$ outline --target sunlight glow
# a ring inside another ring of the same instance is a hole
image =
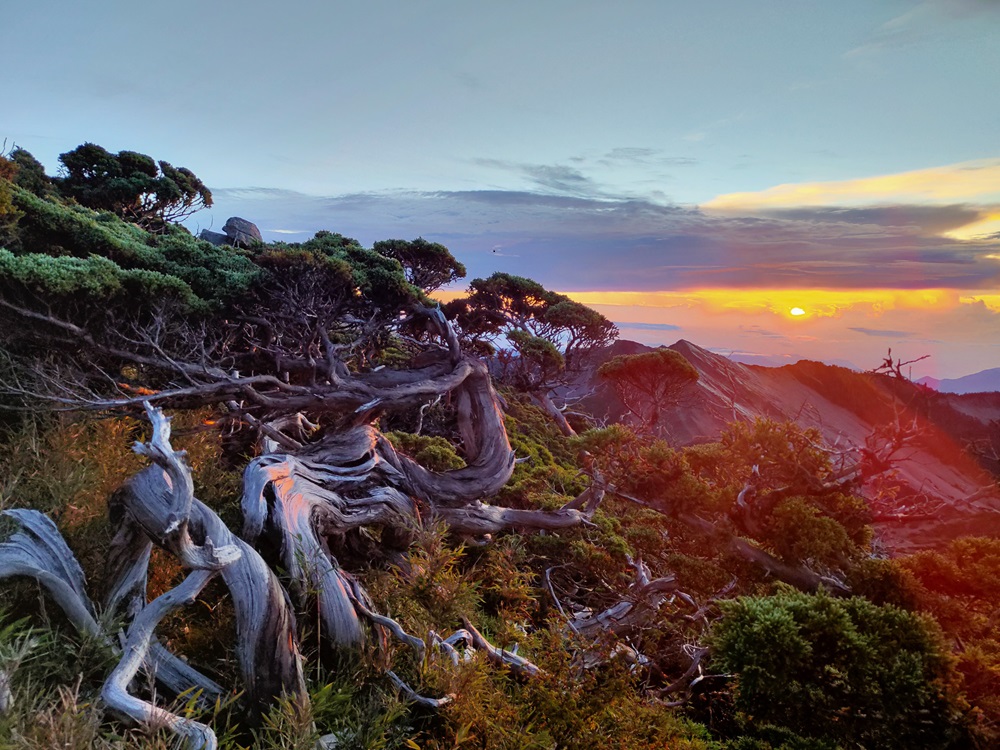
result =
[[[586,305],[699,309],[705,313],[719,315],[730,314],[775,316],[787,319],[791,315],[813,318],[839,318],[848,310],[872,317],[878,317],[888,311],[900,309],[927,310],[948,310],[974,301],[967,297],[960,298],[957,290],[927,289],[916,290],[892,289],[727,289],[713,288],[678,291],[645,292],[635,291],[624,292],[610,291],[566,292],[567,296]],[[810,300],[808,313],[799,306],[804,297]],[[802,310],[799,314],[791,313],[793,308]]]
[[[806,311],[800,307],[794,307],[789,310],[790,315],[798,317],[806,315]]]
[[[941,236],[964,241],[969,240],[986,239],[1000,232],[1000,212],[995,211],[984,215],[974,222],[945,233]],[[985,255],[986,258],[995,259],[997,256]]]

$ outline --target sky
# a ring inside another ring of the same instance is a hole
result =
[[[176,0],[168,4],[97,0],[23,0],[6,4],[0,29],[0,139],[27,149],[56,174],[59,154],[89,140],[113,151],[131,149],[193,169],[212,190],[216,204],[189,220],[191,230],[215,229],[235,214],[257,223],[267,240],[301,241],[324,228],[361,240],[422,237],[446,244],[475,277],[502,271],[531,277],[594,307],[618,324],[623,337],[656,345],[684,338],[722,353],[778,364],[802,357],[868,368],[879,364],[889,348],[902,359],[932,355],[912,368],[914,376],[956,377],[1000,364],[1000,0],[734,0],[508,1],[489,4],[444,0],[288,1]]]

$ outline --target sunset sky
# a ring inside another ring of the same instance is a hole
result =
[[[686,339],[721,352],[779,363],[803,357],[872,368],[890,348],[905,359],[931,353],[913,372],[952,378],[1000,364],[1000,0],[763,0],[590,2],[586,0],[291,2],[177,0],[171,3],[36,0],[7,5],[0,23],[0,138],[28,149],[55,174],[59,155],[85,141],[142,152],[192,169],[214,190],[216,206],[193,217],[189,227],[218,229],[235,214],[257,222],[267,239],[302,240],[323,228],[362,240],[420,236],[445,243],[476,277],[499,270],[529,276],[599,309],[620,326],[623,337],[654,344]]]

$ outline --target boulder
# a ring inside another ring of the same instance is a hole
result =
[[[206,229],[201,231],[198,235],[199,239],[209,242],[214,245],[218,246],[222,245],[229,244],[229,237],[227,234],[211,231]]]
[[[248,247],[256,243],[263,242],[260,232],[256,225],[249,221],[238,217],[230,217],[224,225],[223,230],[229,239],[229,243],[235,246]]]

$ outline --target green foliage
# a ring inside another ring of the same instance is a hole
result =
[[[577,450],[567,438],[560,433],[551,420],[541,409],[527,401],[523,395],[507,390],[505,396],[507,405],[505,423],[511,445],[517,457],[524,460],[516,465],[511,479],[499,494],[497,500],[502,504],[526,508],[558,508],[585,487],[577,470]]]
[[[66,206],[40,197],[14,186],[14,201],[25,214],[18,226],[18,246],[30,257],[38,259],[44,254],[52,257],[71,256],[84,260],[95,256],[114,263],[123,271],[147,271],[173,278],[169,283],[174,286],[185,285],[201,300],[218,303],[246,292],[259,271],[250,260],[229,248],[217,247],[193,237],[182,227],[171,229],[162,235],[152,235],[109,214],[98,214],[83,208]],[[152,288],[148,292],[137,295],[136,299],[153,300],[158,289]]]
[[[578,444],[593,455],[605,478],[623,492],[650,504],[654,508],[669,515],[711,508],[717,505],[716,493],[692,471],[684,452],[676,450],[663,440],[641,436],[624,426],[616,424],[604,429],[588,431],[578,438]]]
[[[396,260],[403,265],[408,282],[428,293],[464,277],[466,273],[465,266],[456,260],[447,248],[437,243],[432,243],[420,238],[410,241],[394,239],[376,242],[373,246],[374,251]]]
[[[512,628],[514,624],[525,622],[533,615],[536,608],[538,591],[534,584],[537,577],[530,567],[530,557],[523,539],[515,535],[509,535],[486,547],[479,559],[473,572],[483,601],[483,608],[500,625]],[[505,633],[509,637],[513,637],[514,633]]]
[[[278,244],[259,248],[254,260],[277,275],[277,288],[287,296],[290,281],[300,285],[304,280],[296,278],[304,273],[311,274],[321,271],[329,277],[323,283],[333,285],[325,293],[327,298],[359,313],[375,313],[383,318],[424,299],[421,291],[409,283],[399,261],[360,246],[356,240],[328,231],[320,231],[312,239],[300,244]]]
[[[420,436],[402,432],[390,432],[385,434],[396,449],[412,458],[420,464],[433,471],[444,471],[462,468],[465,464],[464,460],[457,454],[454,448],[448,441],[441,437]]]
[[[847,562],[861,553],[870,536],[870,529],[862,523],[853,538],[843,521],[851,518],[851,510],[856,510],[855,516],[862,514],[866,507],[860,499],[842,495],[838,495],[844,502],[837,504],[831,503],[832,509],[822,508],[817,499],[800,496],[795,496],[782,500],[774,507],[768,520],[767,529],[760,540],[769,544],[781,558],[790,563],[809,561],[828,568],[847,567]],[[818,500],[830,500],[829,495]]]
[[[792,422],[782,422],[758,418],[751,423],[735,422],[729,425],[720,436],[718,450],[709,453],[699,467],[700,473],[715,484],[742,485],[750,475],[753,466],[757,466],[761,484],[768,487],[802,486],[806,491],[814,480],[825,480],[832,472],[828,454],[821,449],[822,437],[816,429],[804,429]]]
[[[52,299],[64,298],[75,303],[106,304],[118,301],[134,302],[135,299],[147,294],[158,298],[173,298],[185,305],[192,305],[196,299],[189,286],[179,279],[155,271],[123,269],[111,260],[97,256],[81,258],[63,256],[55,257],[39,254],[15,255],[9,251],[0,249],[0,278],[4,284]]]
[[[785,727],[804,737],[828,740],[848,746],[883,747],[944,747],[961,733],[944,691],[949,660],[938,630],[931,620],[891,606],[878,606],[861,598],[837,599],[825,594],[813,595],[787,591],[771,597],[746,597],[722,603],[723,617],[712,630],[716,669],[736,674],[736,705],[748,721]]]
[[[66,174],[55,182],[62,194],[91,209],[111,212],[128,221],[134,222],[148,229],[163,229],[167,223],[179,221],[200,209],[212,205],[212,194],[201,180],[187,168],[176,168],[164,161],[155,162],[150,156],[130,151],[122,151],[112,154],[96,144],[86,143],[59,157]]]
[[[759,419],[751,423],[733,423],[722,433],[719,442],[686,448],[685,455],[696,476],[715,489],[723,508],[736,519],[742,531],[765,545],[788,563],[806,562],[845,571],[865,554],[871,541],[870,513],[864,500],[857,496],[825,487],[825,483],[834,478],[829,456],[821,447],[821,437],[815,430],[804,430],[795,424]],[[734,504],[738,494],[751,479],[754,485],[754,492],[747,508],[737,509]]]

